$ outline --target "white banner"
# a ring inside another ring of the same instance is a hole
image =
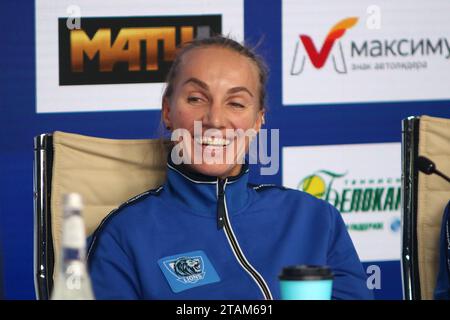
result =
[[[212,26],[219,24],[222,33],[242,42],[244,29],[242,0],[187,1],[167,0],[131,0],[127,1],[115,0],[102,1],[84,0],[36,0],[36,77],[37,113],[136,110],[160,109],[166,70],[173,59],[175,46],[181,41],[212,34]]]
[[[446,0],[425,1],[421,0],[380,0],[375,2],[371,0],[282,0],[282,57],[283,105],[290,105],[421,100],[450,99],[450,2]]]
[[[359,256],[362,261],[399,260],[401,251],[400,209],[401,163],[401,143],[379,143],[377,144],[358,144],[325,146],[285,147],[282,153],[283,158],[282,173],[284,186],[307,192],[327,201],[334,205],[341,213]]]

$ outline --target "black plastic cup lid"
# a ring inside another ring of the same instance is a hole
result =
[[[333,279],[333,274],[328,266],[304,265],[295,265],[293,266],[288,266],[283,268],[282,272],[279,276],[279,280],[328,280]]]

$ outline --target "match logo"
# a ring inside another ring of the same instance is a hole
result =
[[[71,85],[113,84],[128,83],[159,83],[164,82],[167,73],[175,57],[177,47],[196,38],[205,38],[221,32],[221,15],[206,15],[202,16],[175,16],[153,17],[98,17],[80,18],[81,29],[68,29],[67,24],[67,18],[59,18],[59,85]]]

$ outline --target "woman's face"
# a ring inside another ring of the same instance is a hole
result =
[[[163,119],[165,123],[171,130],[184,129],[190,133],[188,138],[183,137],[183,143],[191,147],[182,149],[190,155],[183,155],[190,160],[188,166],[191,170],[207,175],[221,177],[233,176],[240,173],[242,156],[248,149],[250,139],[240,138],[229,133],[242,132],[252,129],[258,132],[261,126],[263,113],[260,107],[259,94],[259,79],[257,66],[248,58],[229,49],[211,46],[204,48],[196,48],[186,53],[183,57],[175,80],[171,97],[163,99]],[[201,159],[195,154],[196,150],[201,152]]]

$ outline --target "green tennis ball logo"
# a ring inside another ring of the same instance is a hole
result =
[[[310,175],[305,178],[300,182],[301,188],[301,190],[310,194],[318,198],[322,198],[325,193],[326,189],[326,186],[324,181],[320,176],[316,175]]]

